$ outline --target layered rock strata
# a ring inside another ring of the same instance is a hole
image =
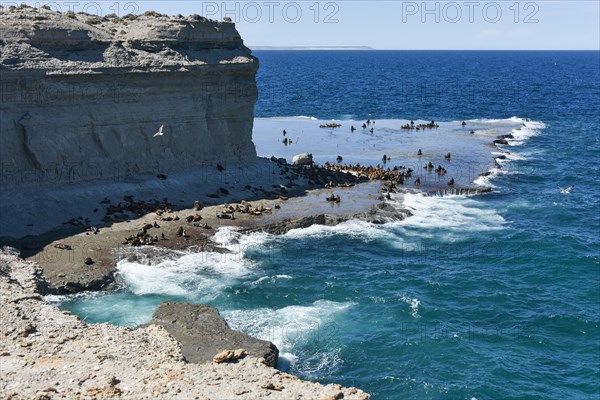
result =
[[[2,90],[0,106],[0,130],[3,144],[0,148],[2,188],[122,180],[147,175],[251,159],[257,155],[251,139],[254,107],[257,97],[255,77],[259,62],[251,54],[232,23],[211,21],[198,16],[184,17],[155,16],[99,17],[83,14],[62,14],[44,9],[19,8],[0,10],[0,75]]]

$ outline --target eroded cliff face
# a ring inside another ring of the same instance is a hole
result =
[[[245,46],[234,24],[207,20],[200,17],[132,16],[121,18],[103,18],[82,14],[69,16],[45,10],[19,9],[9,11],[0,10],[0,76],[2,88],[0,119],[2,188],[126,179],[132,177],[241,161],[257,156],[252,140],[253,111],[257,96],[255,76],[259,63]],[[163,124],[163,136],[153,136]]]

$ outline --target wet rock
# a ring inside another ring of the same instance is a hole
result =
[[[292,162],[293,165],[311,165],[313,162],[313,157],[311,153],[303,153],[294,156]]]
[[[277,362],[279,351],[273,343],[253,338],[241,332],[230,329],[226,322],[220,315],[218,310],[207,305],[203,305],[174,302],[163,302],[158,307],[153,316],[151,324],[163,326],[181,345],[182,352],[187,361],[194,363],[205,363],[213,361],[213,357],[227,349],[239,349],[250,355],[265,359],[268,366],[275,366]],[[238,354],[234,352],[231,356],[239,358],[241,354],[238,350]]]

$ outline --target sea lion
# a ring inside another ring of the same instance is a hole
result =
[[[158,174],[157,177],[158,179],[165,180],[167,179],[167,176],[164,174]]]
[[[217,213],[216,217],[219,219],[228,219],[232,220],[235,219],[233,213]]]
[[[195,201],[193,206],[194,210],[198,211],[202,209],[202,205],[201,205],[200,201],[197,200]]]
[[[463,126],[463,127],[467,125],[465,121],[462,121],[461,125]]]
[[[285,129],[283,131],[283,136],[286,136],[287,133]]]
[[[351,128],[351,132],[354,132],[356,129],[352,124]]]
[[[341,198],[340,198],[339,194],[335,197],[334,201],[335,203],[339,203],[341,202]]]
[[[420,182],[420,177],[417,177],[414,183],[416,187],[417,186],[420,186],[421,180]]]
[[[217,163],[217,168],[219,172],[222,172],[225,168],[219,163]]]
[[[418,156],[422,156],[423,154],[421,149],[419,149],[417,154]]]
[[[176,234],[176,236],[181,237],[183,235],[184,231],[182,226],[181,226],[177,229]]]
[[[453,186],[455,182],[454,183],[454,178],[452,178],[448,181],[448,185],[451,186]]]
[[[341,163],[343,160],[343,158],[342,157],[338,155],[336,159],[337,163]]]
[[[452,159],[451,158],[451,153],[449,152],[445,155],[445,159],[448,160]]]

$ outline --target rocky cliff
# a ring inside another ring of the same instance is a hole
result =
[[[251,139],[254,106],[257,96],[255,77],[259,62],[251,54],[232,23],[211,21],[198,16],[172,17],[156,15],[118,17],[114,15],[101,17],[85,14],[63,14],[47,10],[20,7],[0,10],[0,76],[2,88],[0,116],[2,188],[64,183],[94,182],[101,180],[120,180],[130,177],[246,160],[257,155]],[[164,124],[163,135],[154,136]]]

